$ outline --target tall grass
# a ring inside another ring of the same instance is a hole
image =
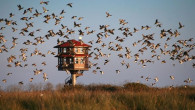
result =
[[[27,91],[5,92],[0,92],[0,110],[195,110],[195,87],[189,87],[185,88],[183,87],[171,88],[173,89],[165,88],[152,88],[142,84],[132,83],[127,83],[122,86],[108,85],[90,85],[86,86],[80,85],[74,87],[68,86],[61,88],[58,87],[58,90],[52,90],[48,88],[44,88],[47,90],[37,91],[33,91],[29,92]]]

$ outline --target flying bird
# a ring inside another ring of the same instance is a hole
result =
[[[43,4],[48,5],[49,1],[41,1],[40,4]]]
[[[78,20],[81,20],[85,17],[79,17]]]
[[[98,72],[95,70],[91,71],[95,74]]]
[[[105,73],[102,71],[99,72],[103,75]]]
[[[43,77],[44,81],[47,81],[48,80],[47,75],[46,73],[43,73]]]
[[[46,13],[50,10],[47,10],[44,6],[43,8],[43,12]]]
[[[119,74],[120,72],[120,70],[116,70],[116,73]]]
[[[60,14],[61,15],[65,13],[65,11],[63,9]]]
[[[19,85],[23,85],[24,84],[23,81],[18,82]]]
[[[106,61],[105,59],[104,65],[105,65],[109,62],[108,58]]]
[[[179,22],[179,29],[183,28],[185,26],[181,24],[181,22]]]
[[[29,81],[32,82],[33,80],[33,78],[30,78]]]
[[[111,13],[106,12],[106,16],[107,18],[113,15],[109,14]]]
[[[174,76],[170,76],[171,80],[174,80],[176,78]]]
[[[24,8],[20,5],[18,5],[17,4],[18,10],[22,10]]]
[[[72,3],[69,3],[66,5],[72,8]]]
[[[5,79],[1,80],[5,83],[8,81]]]
[[[13,73],[7,73],[8,76],[12,74]]]
[[[10,19],[11,18],[15,15],[12,13],[8,14],[10,15]]]
[[[155,79],[155,82],[157,82],[159,81],[158,77],[155,77],[154,81]]]

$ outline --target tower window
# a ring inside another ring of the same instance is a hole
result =
[[[63,48],[63,53],[66,53],[66,48]]]
[[[75,52],[79,53],[78,52],[78,48],[75,48]]]
[[[83,64],[84,64],[84,58],[81,58],[80,63]]]
[[[80,52],[83,52],[83,48],[80,48]]]
[[[64,62],[66,62],[66,56],[64,59]]]
[[[70,64],[73,64],[73,60],[74,59],[70,58],[69,59]]]
[[[75,58],[75,64],[78,64],[79,62],[78,58]]]

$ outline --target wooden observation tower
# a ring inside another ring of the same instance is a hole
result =
[[[87,44],[85,44],[82,40],[76,41],[78,40],[68,40],[68,41],[54,47],[54,48],[58,48],[58,55],[55,57],[58,57],[58,70],[61,71],[65,71],[69,73],[71,73],[71,77],[69,81],[65,82],[66,83],[72,84],[73,86],[76,85],[76,79],[78,76],[82,76],[84,71],[87,71],[89,68],[88,62],[89,62],[88,58],[91,56],[88,53],[88,51],[91,46]]]

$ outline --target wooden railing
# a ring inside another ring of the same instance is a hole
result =
[[[79,65],[73,64],[62,64],[64,65],[59,65],[59,69],[64,70],[66,69],[71,70],[88,70],[88,64]]]

